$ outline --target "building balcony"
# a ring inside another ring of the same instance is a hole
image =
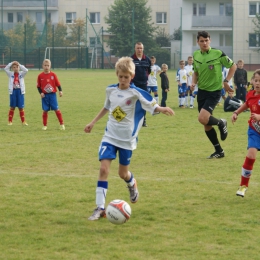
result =
[[[47,9],[50,10],[58,10],[58,0],[41,0],[35,1],[17,0],[3,0],[3,9],[6,10],[40,10],[45,8],[47,2]]]
[[[211,15],[213,16],[193,16],[192,19],[192,27],[227,27],[232,28],[232,16],[217,16]]]

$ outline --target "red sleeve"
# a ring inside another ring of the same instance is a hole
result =
[[[60,83],[56,74],[54,72],[55,85],[56,87],[60,86]]]
[[[37,88],[40,88],[41,86],[40,79],[40,75],[39,73],[37,80]]]

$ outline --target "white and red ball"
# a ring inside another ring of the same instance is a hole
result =
[[[114,224],[118,224],[116,225],[122,224],[129,220],[129,219],[131,215],[131,208],[129,204],[126,201],[117,199],[112,201],[108,204],[108,205],[106,209],[106,216],[109,221]]]

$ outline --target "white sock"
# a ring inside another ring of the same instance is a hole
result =
[[[190,105],[193,106],[194,105],[194,101],[195,99],[192,95],[190,98]]]
[[[128,172],[131,176],[129,180],[127,181],[126,182],[129,187],[132,187],[133,186],[135,182],[134,183],[134,178],[133,174],[129,171]]]
[[[108,190],[102,187],[97,187],[96,190],[96,203],[97,207],[104,209],[105,207],[105,202],[107,191]]]
[[[157,104],[159,104],[159,97],[158,96],[153,98],[156,100]]]

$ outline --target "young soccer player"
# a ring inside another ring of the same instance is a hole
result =
[[[192,56],[188,56],[187,65],[184,67],[187,72],[187,90],[185,94],[185,106],[188,107],[193,108],[192,95],[192,91],[190,87],[191,87],[192,81],[192,76],[194,72],[193,69],[193,58]],[[190,100],[190,106],[189,103],[189,98]]]
[[[148,92],[136,87],[131,81],[135,74],[135,65],[130,57],[122,57],[117,62],[115,66],[119,83],[111,85],[106,88],[106,98],[104,106],[92,121],[86,125],[84,131],[90,133],[96,122],[109,113],[106,129],[100,145],[99,152],[100,168],[96,191],[96,208],[88,220],[97,220],[102,217],[105,217],[105,201],[108,188],[108,176],[110,169],[111,162],[115,159],[117,152],[119,157],[119,164],[118,173],[121,179],[125,181],[130,193],[130,202],[136,203],[139,196],[136,180],[133,175],[129,170],[129,166],[133,150],[136,149],[138,133],[142,126],[145,110],[151,113],[158,112],[168,115],[173,115],[174,111],[168,107],[160,107]]]
[[[157,59],[153,56],[150,57],[151,63],[151,72],[148,77],[148,81],[147,86],[148,84],[147,88],[149,93],[153,92],[154,96],[154,98],[159,105],[158,89],[157,78],[157,73],[159,73],[161,72],[161,68],[157,65],[155,64],[156,60]]]
[[[247,77],[247,72],[244,68],[244,61],[242,60],[238,60],[237,64],[237,68],[234,75],[234,83],[236,91],[236,98],[239,99],[240,99],[245,102],[246,97],[246,93],[247,83],[248,82]]]
[[[253,77],[254,90],[249,91],[246,97],[246,102],[239,108],[234,112],[231,119],[233,123],[237,121],[238,115],[249,108],[251,112],[251,114],[248,122],[249,126],[248,131],[248,145],[247,150],[248,148],[247,154],[242,167],[240,186],[236,193],[237,197],[238,196],[244,197],[247,189],[252,172],[254,163],[255,163],[257,153],[260,149],[260,108],[259,104],[260,98],[260,71],[259,69],[254,72]]]
[[[180,67],[178,71],[177,72],[177,76],[176,78],[178,83],[179,101],[179,107],[184,108],[185,108],[185,97],[187,90],[187,72],[184,67],[185,67],[185,63],[184,60],[180,60],[179,63]]]
[[[43,126],[42,130],[47,130],[48,111],[53,110],[54,110],[59,121],[60,125],[60,130],[65,130],[65,126],[64,125],[61,111],[59,109],[56,95],[57,89],[58,88],[60,98],[63,95],[61,85],[56,75],[56,74],[51,71],[50,72],[51,66],[51,62],[48,58],[43,61],[42,68],[43,66],[43,72],[38,75],[37,84],[37,88],[41,96],[42,100],[42,106],[43,112],[42,116],[43,122]]]
[[[20,64],[16,61],[12,61],[14,62],[9,63],[4,69],[9,79],[8,87],[10,96],[10,108],[8,116],[8,125],[12,125],[15,108],[18,107],[21,121],[22,125],[26,126],[28,125],[25,120],[25,114],[24,109],[25,101],[24,103],[25,85],[24,78],[28,71],[28,69],[24,66]]]
[[[166,64],[162,64],[161,69],[162,67],[162,72],[160,74],[161,80],[162,96],[161,105],[162,107],[166,107],[167,96],[170,89],[169,88],[169,80],[167,75],[168,65]]]

